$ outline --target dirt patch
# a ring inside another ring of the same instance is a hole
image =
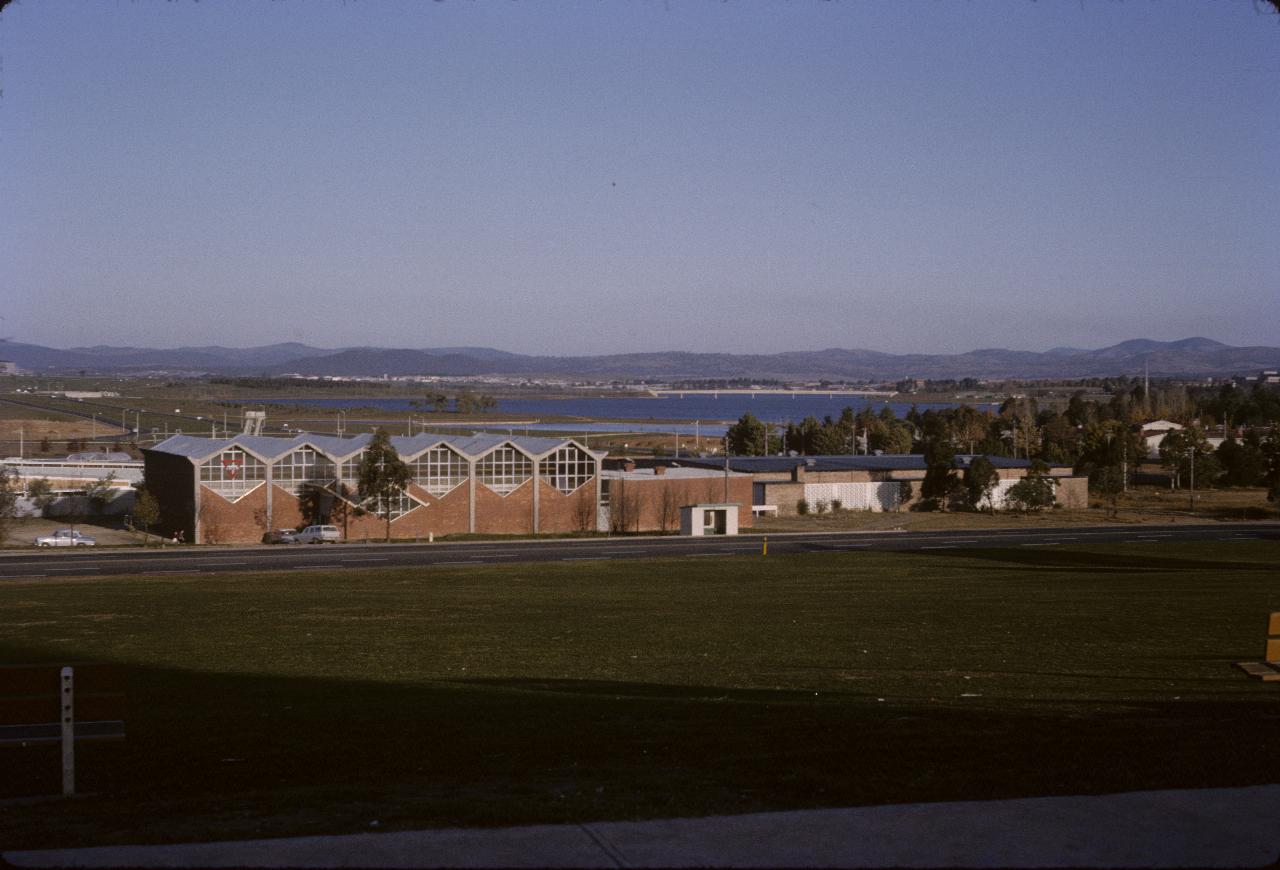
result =
[[[37,537],[50,534],[59,529],[69,528],[70,524],[64,519],[24,518],[13,520],[8,529],[3,545],[8,548],[34,547],[34,542]],[[97,522],[89,522],[75,524],[76,530],[95,539],[97,546],[141,545],[142,540],[141,534],[131,532],[117,525],[104,525]],[[156,537],[152,534],[152,542],[155,543]]]

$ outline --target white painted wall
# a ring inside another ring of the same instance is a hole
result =
[[[901,483],[897,480],[887,482],[861,482],[805,483],[804,488],[804,496],[813,512],[819,501],[825,501],[829,507],[834,500],[840,500],[844,510],[897,511],[900,506]]]

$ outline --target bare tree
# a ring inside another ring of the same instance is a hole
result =
[[[627,486],[625,480],[620,479],[612,482],[610,493],[610,530],[616,532],[624,532],[638,530],[640,505],[639,494],[634,487]]]
[[[136,525],[141,527],[144,536],[143,547],[149,546],[149,529],[160,521],[160,509],[157,500],[144,486],[138,490],[133,513],[133,520]]]
[[[659,527],[662,532],[669,532],[678,527],[679,519],[679,504],[674,492],[670,486],[664,486],[659,499],[658,508]]]
[[[594,492],[586,487],[582,487],[573,505],[573,511],[572,515],[575,528],[579,531],[586,532],[596,530],[596,508],[594,496]]]

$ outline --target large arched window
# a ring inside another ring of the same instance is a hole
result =
[[[266,468],[264,463],[241,449],[232,447],[225,450],[203,463],[200,468],[200,476],[201,484],[224,498],[234,502],[265,482]]]
[[[301,447],[273,464],[273,480],[280,486],[296,495],[300,494],[307,485],[328,486],[334,482],[336,475],[334,463],[328,458],[311,447]]]
[[[510,446],[505,446],[494,449],[477,463],[477,475],[481,484],[504,497],[514,491],[530,479],[533,473],[533,465],[531,460],[521,452]]]
[[[430,449],[409,462],[413,480],[434,496],[443,496],[467,480],[469,472],[467,460],[453,450],[445,446],[438,446]]]
[[[557,449],[552,454],[541,460],[539,472],[541,476],[550,485],[565,494],[570,494],[592,478],[595,474],[595,459],[589,454],[573,445],[566,445]]]

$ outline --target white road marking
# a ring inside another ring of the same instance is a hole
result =
[[[342,560],[344,564],[374,562],[383,562],[390,561],[389,558],[360,558],[356,559],[346,559]]]

